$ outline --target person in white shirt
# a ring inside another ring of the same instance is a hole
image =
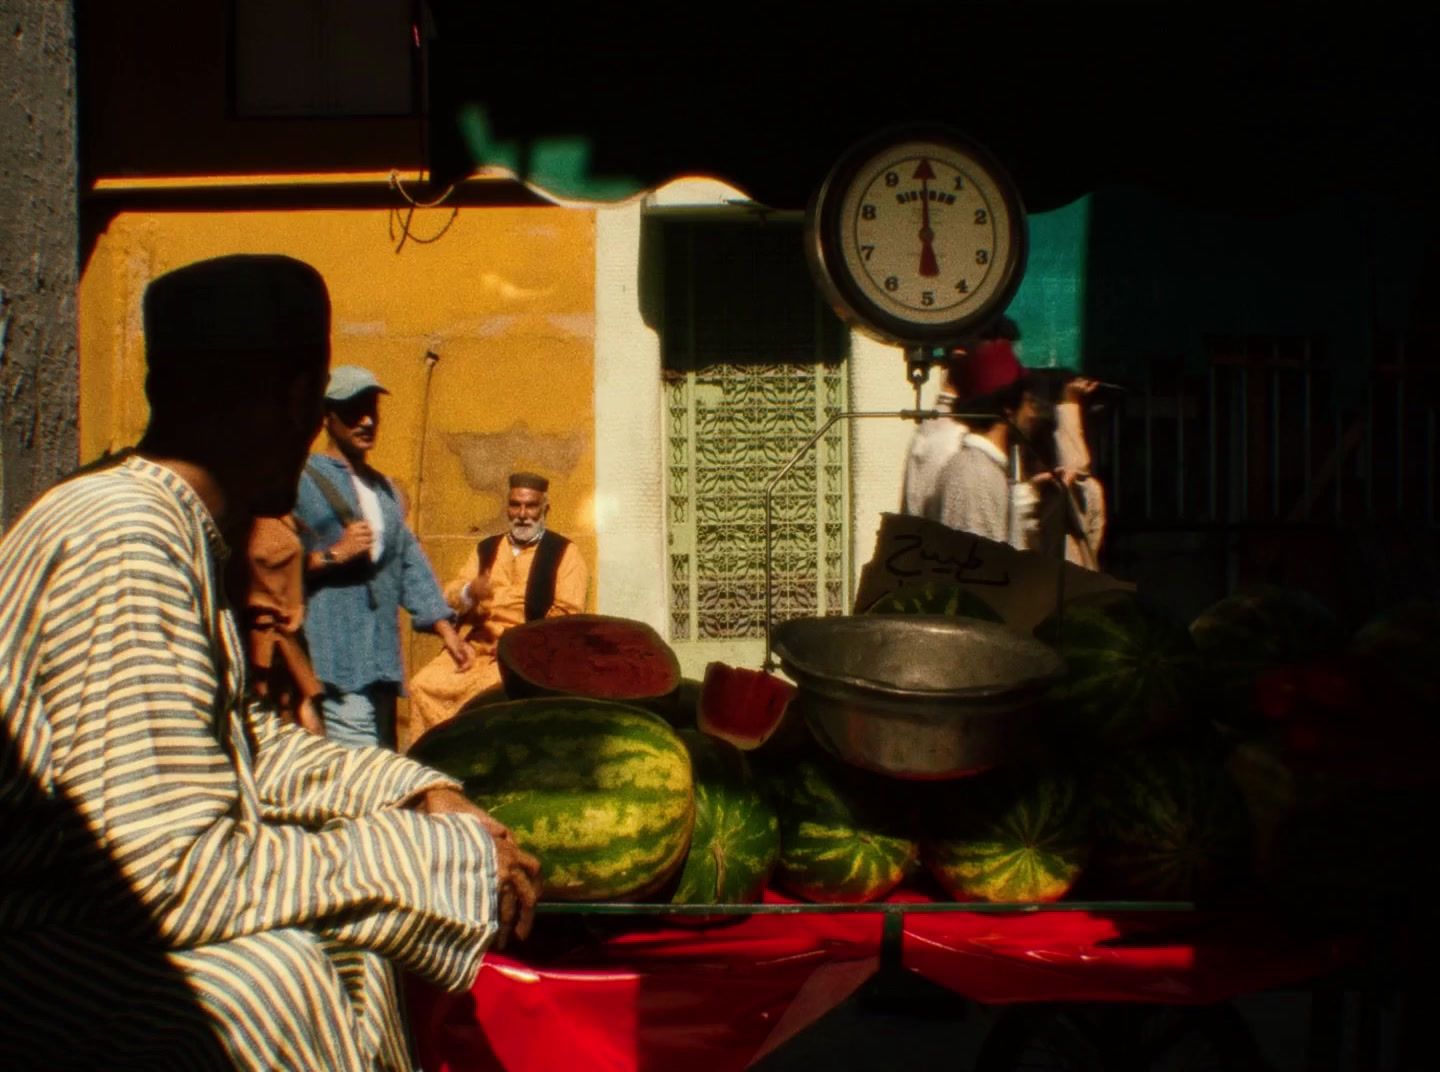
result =
[[[960,448],[964,436],[969,429],[963,420],[953,417],[943,417],[921,422],[912,437],[907,456],[902,487],[901,513],[940,521],[940,478],[948,462]],[[963,410],[965,397],[960,385],[964,382],[964,363],[985,341],[1001,339],[1017,342],[1020,336],[1019,328],[1011,318],[1002,315],[981,337],[966,340],[947,350],[945,380],[934,407],[942,413],[953,413]]]
[[[1026,371],[1020,364],[1009,339],[993,339],[980,343],[961,365],[961,389],[966,412],[972,414],[958,450],[946,464],[940,478],[938,520],[945,525],[1022,549],[1029,547],[1036,497],[1033,484],[1012,479],[1009,454],[1016,428],[1027,436],[1037,422],[1038,410]],[[992,415],[980,419],[975,414]]]

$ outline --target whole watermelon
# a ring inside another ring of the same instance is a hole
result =
[[[1374,616],[1357,632],[1350,645],[1350,655],[1368,670],[1370,679],[1383,686],[1385,698],[1431,720],[1435,711],[1440,710],[1440,604],[1428,600],[1414,599],[1388,609]]]
[[[762,792],[744,754],[733,745],[693,730],[681,730],[681,736],[690,752],[695,790],[695,820],[689,849],[671,902],[679,904],[737,904],[758,901],[780,852],[779,821],[773,808]]]
[[[579,614],[534,620],[504,631],[498,642],[496,657],[505,691],[513,697],[568,695],[626,702],[654,701],[673,695],[682,681],[677,655],[649,624],[631,619],[601,615]]]
[[[656,891],[679,869],[689,848],[695,805],[690,756],[683,741],[661,718],[647,711],[620,704],[564,697],[502,703],[465,712],[429,731],[411,750],[410,756],[463,782],[466,795],[511,829],[519,845],[540,859],[546,900],[583,901],[640,898]]]
[[[1221,599],[1199,614],[1190,625],[1190,632],[1202,660],[1205,701],[1215,718],[1232,725],[1251,725],[1260,717],[1260,698],[1273,688],[1276,673],[1284,674],[1285,668],[1310,663],[1324,663],[1338,656],[1345,644],[1345,635],[1334,613],[1305,591],[1274,586],[1262,586]]]
[[[922,858],[931,873],[955,900],[1002,902],[1051,902],[1066,895],[1080,876],[1091,851],[1091,817],[1088,799],[1077,776],[1063,770],[1006,769],[940,786],[933,791],[929,832],[922,847]]]
[[[1003,618],[980,596],[971,587],[952,582],[928,581],[923,583],[904,585],[884,595],[867,609],[867,613],[898,614],[921,614],[962,616],[1003,624]]]
[[[780,817],[781,851],[775,874],[776,885],[799,897],[818,902],[867,902],[885,896],[906,877],[918,858],[918,847],[891,796],[897,784],[824,758],[804,758],[767,772],[767,787]]]
[[[1087,887],[1102,896],[1164,900],[1209,898],[1229,891],[1248,876],[1252,845],[1251,821],[1244,800],[1224,768],[1224,756],[1214,749],[1191,742],[1167,743],[1122,751],[1097,772],[1094,787],[1096,843]]]
[[[1126,592],[1107,592],[1076,598],[1034,629],[1036,637],[1056,648],[1067,664],[1065,677],[1049,691],[1048,701],[1056,712],[1055,725],[1078,745],[1122,746],[1141,741],[1185,724],[1192,716],[1190,702],[1199,668],[1197,653],[1184,627],[1136,595]]]

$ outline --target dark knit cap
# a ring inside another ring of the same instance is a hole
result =
[[[532,472],[523,471],[509,474],[509,488],[525,488],[539,491],[543,493],[548,492],[549,482],[547,478]]]
[[[153,367],[177,360],[215,358],[233,354],[329,347],[330,304],[324,280],[312,266],[283,255],[243,255],[223,256],[183,266],[150,282],[142,301],[147,364]]]

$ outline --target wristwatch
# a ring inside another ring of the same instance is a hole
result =
[[[327,566],[332,566],[338,563],[338,557],[335,553],[332,548],[327,548],[322,552],[321,556],[323,564]]]

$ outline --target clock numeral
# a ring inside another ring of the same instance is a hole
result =
[[[977,265],[985,265],[989,263],[989,251],[985,249],[977,249],[975,256],[975,261]]]
[[[974,211],[974,223],[977,225],[986,225],[989,221],[988,211],[982,208]]]
[[[892,188],[898,185],[900,180],[898,175],[895,171],[886,172],[885,179],[885,185]]]
[[[898,290],[899,284],[898,277],[893,275],[886,278],[884,285],[886,290],[892,292]]]
[[[962,278],[955,286],[955,290],[960,293],[969,293],[968,281]]]
[[[963,177],[957,175],[954,179],[954,185],[953,189],[956,191],[960,191],[964,189],[964,182]]]
[[[861,213],[863,219],[868,220],[874,220],[876,217],[876,207],[872,204],[864,204]]]
[[[922,292],[921,299],[921,304],[924,306],[930,306],[934,305],[935,300],[933,291],[927,291]]]
[[[862,245],[860,248],[864,260],[869,261],[871,258],[876,247],[872,245]]]

